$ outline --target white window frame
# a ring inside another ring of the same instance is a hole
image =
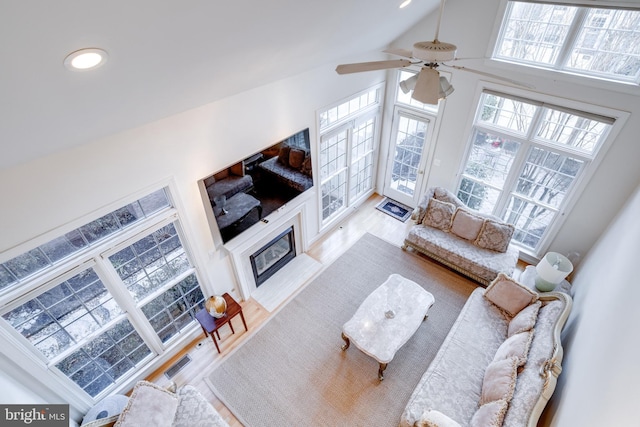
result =
[[[318,137],[317,151],[319,184],[318,199],[318,217],[320,230],[325,229],[341,218],[349,208],[356,205],[371,195],[374,191],[376,183],[379,144],[380,138],[381,116],[382,105],[384,101],[384,84],[380,83],[319,110],[317,114],[317,120],[319,132]],[[352,152],[353,130],[359,125],[373,118],[374,122],[373,148],[370,152],[373,164],[371,175],[371,188],[354,198],[351,193],[352,166],[355,159]],[[321,151],[323,140],[341,132],[346,132],[346,165],[335,171],[329,177],[320,177],[321,162],[322,160]],[[332,179],[344,172],[346,176],[345,189],[346,187],[344,204],[327,218],[323,218],[323,207],[322,200],[323,196],[322,187]],[[340,116],[322,126],[321,115],[333,110],[344,108],[364,95],[373,91],[378,91],[377,100],[361,108],[349,108],[349,113]]]
[[[579,72],[575,70],[565,70],[536,63],[527,63],[523,61],[510,60],[501,58],[494,58],[494,53],[497,49],[501,38],[503,20],[505,19],[509,3],[517,0],[502,0],[496,15],[496,19],[486,55],[485,65],[506,70],[517,73],[525,73],[547,79],[552,78],[556,80],[567,82],[588,84],[589,86],[628,94],[640,94],[640,76],[634,81],[616,80]],[[633,7],[627,2],[608,2],[597,0],[587,2],[583,0],[563,0],[559,1],[533,0],[520,0],[518,1],[552,4],[560,4],[579,7],[602,8],[612,8],[640,10],[640,7]]]
[[[602,160],[622,129],[630,114],[626,112],[609,108],[542,94],[482,81],[477,88],[473,103],[476,107],[470,114],[465,139],[467,143],[457,174],[456,191],[460,186],[465,168],[472,148],[476,114],[482,94],[486,91],[492,91],[519,98],[528,99],[536,103],[542,103],[613,119],[613,123],[606,137],[591,159],[584,164],[582,170],[576,178],[558,210],[556,218],[549,226],[535,250],[519,245],[520,253],[532,260],[540,258],[548,249],[566,219],[567,214],[571,212],[588,183],[597,170]],[[530,147],[538,145],[544,148],[544,143],[537,141],[521,147],[512,167],[513,171],[509,174],[500,198],[493,211],[494,216],[502,217],[505,211],[507,202],[518,179],[520,166],[525,160]]]
[[[129,389],[136,380],[156,369],[163,361],[163,356],[169,357],[182,343],[192,339],[200,330],[197,322],[164,343],[160,339],[125,287],[115,286],[111,279],[121,280],[106,256],[127,243],[132,243],[166,224],[173,223],[191,265],[189,269],[154,291],[153,296],[164,291],[191,274],[195,275],[203,294],[207,295],[206,286],[197,267],[198,260],[180,221],[179,214],[180,207],[173,196],[177,191],[174,181],[170,180],[140,191],[120,201],[115,202],[95,212],[20,245],[0,254],[0,261],[4,262],[71,231],[164,187],[171,206],[155,213],[125,229],[108,236],[86,250],[78,252],[46,271],[40,271],[24,281],[0,293],[0,312],[6,313],[87,268],[93,268],[123,312],[117,319],[127,318],[152,352],[143,361],[142,368],[128,373],[113,385],[92,397],[54,366],[61,357],[49,360],[24,337],[3,319],[0,319],[0,343],[10,360],[18,360],[29,380],[41,385],[43,389],[59,396],[72,405],[73,410],[84,411],[109,394]],[[139,307],[148,301],[150,297],[140,300]],[[81,340],[88,342],[96,333]],[[108,324],[116,324],[115,319]]]

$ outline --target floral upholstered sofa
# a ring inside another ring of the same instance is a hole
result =
[[[511,276],[518,262],[519,250],[510,244],[514,226],[506,223],[496,217],[480,213],[469,208],[451,192],[441,187],[433,187],[426,192],[418,206],[414,210],[411,218],[416,222],[404,240],[403,249],[411,248],[438,261],[486,286],[501,272]]]
[[[555,389],[557,378],[560,374],[563,352],[560,334],[572,307],[572,299],[567,293],[551,292],[540,295],[501,273],[487,288],[477,288],[470,296],[435,357],[421,378],[406,406],[400,422],[401,427],[459,427],[463,426],[478,427],[535,427],[544,407]]]

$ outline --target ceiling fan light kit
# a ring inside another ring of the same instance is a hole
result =
[[[426,104],[437,104],[439,99],[444,99],[455,90],[446,78],[440,76],[436,68],[441,65],[498,79],[521,86],[532,88],[532,86],[493,74],[464,67],[446,64],[446,62],[456,60],[457,47],[453,44],[439,41],[438,37],[445,0],[441,0],[434,40],[414,43],[412,50],[397,48],[391,48],[384,51],[387,53],[402,57],[402,59],[339,65],[335,70],[340,74],[397,68],[403,68],[411,65],[422,67],[419,73],[399,83],[400,88],[405,94],[412,91],[411,98]]]

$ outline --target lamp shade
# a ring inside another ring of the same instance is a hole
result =
[[[535,281],[537,289],[541,291],[551,291],[569,275],[573,270],[573,265],[569,259],[563,255],[555,252],[548,252],[536,266],[536,273],[537,273]]]

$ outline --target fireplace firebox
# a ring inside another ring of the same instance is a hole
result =
[[[290,227],[280,234],[250,256],[250,260],[256,285],[259,286],[267,280],[281,268],[296,256],[294,233],[293,227]]]

